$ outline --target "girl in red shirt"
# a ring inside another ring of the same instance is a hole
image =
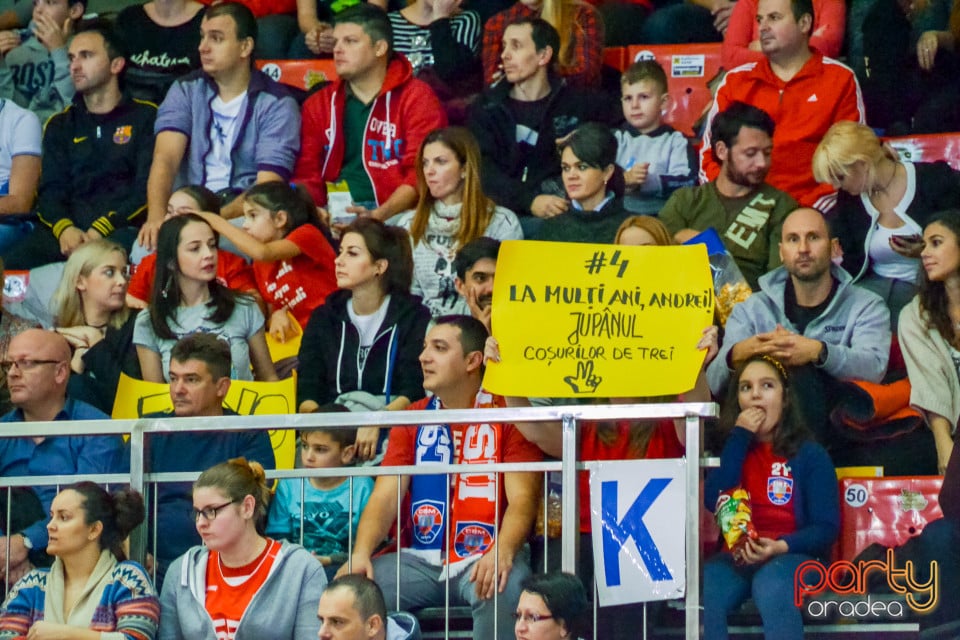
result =
[[[727,433],[719,468],[706,478],[705,505],[712,510],[735,488],[745,489],[751,497],[752,521],[759,536],[735,547],[732,553],[717,553],[704,566],[704,639],[727,639],[727,616],[751,595],[762,617],[765,637],[787,640],[803,638],[803,622],[800,609],[794,604],[795,571],[803,562],[827,555],[839,531],[839,500],[835,470],[827,453],[812,437],[804,426],[786,367],[769,355],[756,354],[744,360],[733,377],[720,421]]]
[[[316,206],[304,187],[293,187],[282,182],[271,181],[252,186],[243,196],[244,220],[242,230],[217,214],[207,213],[200,214],[217,232],[235,244],[237,248],[253,260],[253,269],[257,287],[270,312],[269,333],[281,342],[299,333],[289,320],[288,311],[301,327],[305,326],[312,312],[324,302],[328,294],[337,288],[334,263],[336,257],[327,231],[318,217]]]

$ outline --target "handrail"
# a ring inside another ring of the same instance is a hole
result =
[[[7,422],[0,425],[0,437],[112,434],[129,434],[139,427],[146,433],[160,433],[184,431],[222,431],[224,418],[229,419],[229,430],[245,430],[251,428],[290,429],[326,427],[396,426],[412,426],[437,423],[437,411],[420,411],[327,413],[177,418],[157,417],[100,421]],[[485,422],[527,422],[560,421],[564,415],[587,421],[630,419],[683,418],[691,415],[706,418],[717,417],[716,405],[712,403],[660,403],[656,404],[592,405],[566,405],[546,407],[494,408],[482,410]],[[443,411],[443,422],[453,424],[468,423],[476,421],[476,409],[452,409]]]
[[[494,473],[521,471],[546,472],[560,470],[562,479],[562,568],[575,573],[579,539],[579,515],[577,473],[586,466],[577,460],[577,432],[581,421],[660,419],[668,418],[685,419],[686,459],[699,462],[687,465],[686,476],[688,495],[686,503],[686,638],[693,640],[699,636],[699,493],[700,468],[710,460],[700,458],[701,420],[718,416],[718,406],[713,403],[661,403],[655,404],[591,405],[482,409],[482,421],[492,423],[561,422],[564,455],[560,461],[532,463],[500,463],[484,465],[484,469]],[[443,422],[447,424],[467,424],[477,421],[477,409],[465,410],[419,411],[332,413],[175,418],[155,417],[135,419],[92,421],[8,422],[0,426],[0,438],[83,435],[130,435],[130,474],[101,474],[83,477],[104,483],[128,484],[143,494],[147,483],[193,481],[200,472],[146,473],[144,439],[147,434],[156,433],[299,429],[374,426],[413,426]],[[272,478],[298,478],[302,477],[412,475],[425,473],[423,466],[410,465],[389,467],[358,467],[347,469],[317,469],[271,470],[266,474]],[[11,477],[0,479],[0,487],[73,484],[79,476],[54,475],[50,476]],[[431,465],[427,473],[436,474],[476,471],[476,465]],[[140,527],[131,538],[131,556],[143,559],[145,552],[144,528]]]

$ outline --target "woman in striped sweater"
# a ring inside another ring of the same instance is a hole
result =
[[[112,640],[153,640],[158,632],[159,604],[155,589],[142,566],[126,559],[123,545],[130,531],[143,521],[145,512],[142,496],[134,491],[124,490],[111,494],[92,482],[80,482],[61,491],[52,502],[47,552],[55,558],[52,567],[32,570],[14,586],[0,614],[0,639],[23,638],[64,638]]]
[[[412,65],[416,76],[430,84],[442,102],[446,103],[479,92],[481,85],[480,42],[482,27],[479,15],[474,11],[461,9],[462,0],[411,0],[405,8],[388,14],[393,31],[393,46],[395,51],[406,56]]]

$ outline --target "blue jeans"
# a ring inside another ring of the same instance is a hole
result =
[[[514,637],[515,624],[512,615],[516,608],[522,590],[520,585],[530,575],[529,558],[529,547],[524,547],[517,555],[507,581],[505,592],[497,594],[496,615],[493,599],[485,600],[476,596],[474,583],[469,582],[470,568],[465,569],[459,576],[450,579],[450,605],[467,605],[471,607],[473,616],[473,640],[493,640],[496,628],[497,640],[509,640]],[[416,610],[426,607],[443,606],[446,595],[446,582],[438,579],[440,569],[411,554],[400,552],[400,575],[397,574],[397,553],[391,553],[375,558],[373,562],[374,575],[383,592],[388,610],[393,610],[397,603],[397,594],[399,590],[399,610],[406,611]]]
[[[258,30],[255,55],[257,59],[263,60],[284,59],[288,58],[290,48],[296,37],[300,34],[298,24],[295,16],[286,14],[274,14],[261,17],[257,20]]]
[[[6,255],[9,249],[27,237],[34,227],[34,216],[27,214],[21,215],[12,215],[4,216],[2,222],[0,222],[0,256]]]
[[[778,556],[759,566],[736,566],[730,553],[719,553],[706,563],[704,570],[703,601],[704,606],[703,623],[705,640],[724,640],[728,638],[727,615],[735,610],[751,595],[763,620],[764,637],[770,640],[803,640],[803,622],[800,609],[794,605],[794,572],[802,562],[812,559],[807,555],[790,553]]]

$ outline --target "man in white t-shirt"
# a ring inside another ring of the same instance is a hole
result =
[[[0,255],[5,255],[10,247],[25,236],[31,228],[24,215],[30,213],[38,185],[41,168],[41,125],[37,115],[7,99],[0,99]]]
[[[257,36],[257,21],[248,8],[235,2],[224,2],[208,8],[201,24],[200,58],[202,69],[188,75],[174,83],[160,107],[156,124],[156,144],[148,185],[148,216],[139,236],[140,244],[152,250],[174,184],[201,184],[220,194],[227,204],[220,212],[230,218],[242,215],[242,203],[235,196],[256,183],[289,179],[300,144],[300,117],[297,102],[283,87],[253,67],[253,53]]]

